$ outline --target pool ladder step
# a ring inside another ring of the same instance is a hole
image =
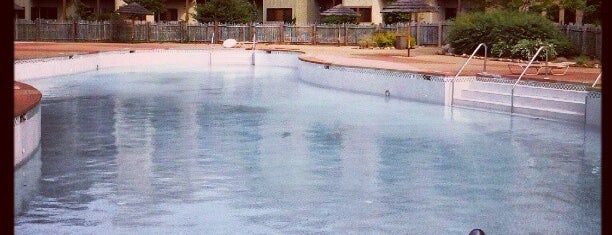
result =
[[[481,109],[499,112],[511,112],[528,116],[538,117],[550,119],[570,121],[584,121],[586,104],[585,103],[586,92],[576,91],[568,91],[548,88],[530,87],[521,87],[521,92],[515,92],[514,101],[514,107],[511,111],[511,96],[507,84],[499,84],[491,83],[483,84],[479,82],[475,82],[474,84],[461,90],[460,94],[455,97],[454,103],[456,106],[463,107]]]

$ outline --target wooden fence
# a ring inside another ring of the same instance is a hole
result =
[[[329,25],[323,24],[302,26],[277,24],[272,25],[256,24],[242,24],[238,25],[222,24],[211,24],[175,22],[147,22],[141,21],[116,23],[92,21],[15,20],[15,41],[95,41],[118,42],[203,42],[210,43],[213,38],[216,43],[231,38],[241,41],[252,41],[254,34],[257,42],[301,44],[325,44],[354,45],[362,38],[378,32],[394,31],[398,33],[405,32],[409,26],[411,34],[416,40],[417,45],[435,45],[440,46],[448,43],[447,38],[451,26],[449,22],[400,24],[386,25],[382,24],[362,25],[347,24],[337,25]],[[568,25],[559,25],[559,29],[567,35],[576,49],[583,54],[597,58],[601,58],[602,33],[600,27]]]

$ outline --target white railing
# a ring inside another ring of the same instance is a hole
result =
[[[487,51],[487,47],[485,43],[480,43],[470,56],[464,63],[458,71],[454,77],[451,82],[452,86],[451,91],[451,99],[450,103],[451,107],[453,105],[454,93],[454,83],[462,71],[468,63],[473,57],[480,48],[484,46],[485,53],[484,55],[483,68],[483,72],[486,72]]]
[[[541,46],[536,52],[529,62],[525,67],[515,83],[513,85],[511,91],[511,103],[510,112],[513,113],[514,105],[514,91],[516,86],[524,75],[535,59],[539,54],[542,50],[547,49],[547,47],[545,46]],[[546,61],[546,65],[544,66],[548,66],[548,50],[545,55]],[[548,76],[548,68],[546,68],[546,76]]]

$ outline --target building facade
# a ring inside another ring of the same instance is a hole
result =
[[[383,22],[383,17],[380,12],[385,5],[385,0],[246,0],[256,6],[258,13],[258,22],[268,24],[277,24],[285,22],[294,23],[298,25],[306,25],[321,22],[321,17],[320,13],[337,5],[341,4],[360,13],[359,22],[363,24],[378,24]],[[74,0],[14,0],[15,5],[15,18],[32,20],[39,19],[71,19],[75,14]],[[426,0],[430,5],[438,7],[438,12],[413,14],[412,21],[427,22],[438,22],[454,18],[458,12],[465,12],[476,7],[471,1],[451,0]],[[165,0],[167,11],[158,15],[147,16],[147,21],[186,21],[190,23],[196,22],[193,16],[197,4],[207,2],[205,0],[173,0]],[[96,14],[111,13],[127,3],[122,0],[79,0],[89,7],[91,12]],[[563,16],[558,21],[562,22]]]

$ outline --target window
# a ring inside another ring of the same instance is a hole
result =
[[[25,19],[25,10],[15,10],[15,15],[16,19]]]
[[[167,8],[167,11],[165,12],[160,14],[159,19],[156,19],[156,21],[178,21],[178,9]]]
[[[279,21],[288,22],[292,21],[292,9],[290,8],[268,8],[266,13],[266,21]]]
[[[448,20],[456,17],[457,12],[457,8],[445,8],[445,20]]]
[[[371,12],[372,12],[371,8],[350,8],[361,15],[359,16],[358,21],[359,22],[371,22]]]
[[[32,19],[58,19],[58,9],[55,7],[32,7]]]

